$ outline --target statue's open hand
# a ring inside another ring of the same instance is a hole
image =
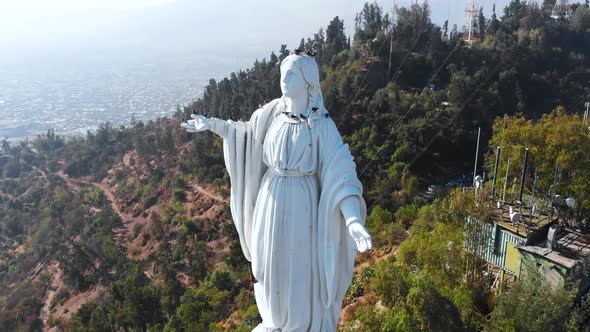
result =
[[[357,222],[353,222],[348,226],[348,230],[351,236],[355,241],[359,252],[363,252],[372,249],[372,245],[371,238],[368,232],[364,226]]]
[[[193,119],[186,122],[181,123],[181,126],[185,128],[187,131],[192,133],[204,131],[210,129],[210,121],[205,117],[201,115],[195,114],[190,115]]]

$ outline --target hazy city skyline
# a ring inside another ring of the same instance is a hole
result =
[[[221,79],[233,71],[249,68],[256,59],[265,58],[285,44],[291,49],[297,47],[301,38],[311,37],[338,15],[344,21],[346,34],[352,35],[355,15],[361,11],[365,2],[357,0],[329,0],[318,2],[303,0],[285,2],[256,0],[239,2],[224,0],[208,3],[184,0],[107,0],[101,1],[57,0],[49,2],[38,0],[9,1],[0,0],[0,136],[29,137],[50,128],[65,134],[84,133],[106,120],[115,125],[127,124],[133,113],[141,121],[171,114],[178,105],[183,105],[198,97],[210,78]],[[463,21],[464,1],[430,1],[433,22],[440,25],[449,18],[451,30],[455,21],[460,27]],[[384,11],[390,11],[395,1],[378,0]],[[493,1],[480,1],[486,12],[491,10]],[[411,0],[396,0],[396,6],[408,6]],[[498,3],[499,14],[507,0]]]

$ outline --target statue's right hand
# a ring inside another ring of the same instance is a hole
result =
[[[204,131],[210,129],[210,120],[205,117],[201,115],[197,114],[192,114],[191,116],[193,119],[186,122],[181,123],[181,126],[185,128],[187,131],[192,133]]]

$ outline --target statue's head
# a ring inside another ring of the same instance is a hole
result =
[[[320,109],[324,108],[323,101],[323,97],[321,91],[319,71],[315,58],[311,55],[301,53],[297,54],[292,54],[283,59],[280,66],[281,76],[280,86],[284,97],[296,98],[306,94],[309,98],[308,113],[314,109]]]

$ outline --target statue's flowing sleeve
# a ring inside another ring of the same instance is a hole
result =
[[[344,143],[331,117],[323,116],[319,122],[318,140],[319,148],[319,178],[321,185],[321,191],[318,212],[318,229],[316,243],[319,256],[318,266],[320,279],[319,288],[322,303],[326,312],[323,319],[321,330],[332,331],[336,330],[344,295],[352,280],[354,263],[357,248],[355,242],[349,234],[342,214],[339,207],[341,201],[348,196],[358,197],[361,213],[360,222],[364,224],[366,217],[366,204],[362,196],[362,185],[357,177],[356,166],[347,144]]]
[[[273,112],[279,100],[274,100],[254,112],[249,121],[245,122],[240,121],[236,122],[228,120],[223,139],[223,145],[225,165],[230,177],[231,187],[230,205],[232,217],[238,233],[241,247],[246,260],[251,261],[251,234],[253,213],[260,184],[263,176],[267,168],[262,159],[264,139],[269,122],[273,117]]]

